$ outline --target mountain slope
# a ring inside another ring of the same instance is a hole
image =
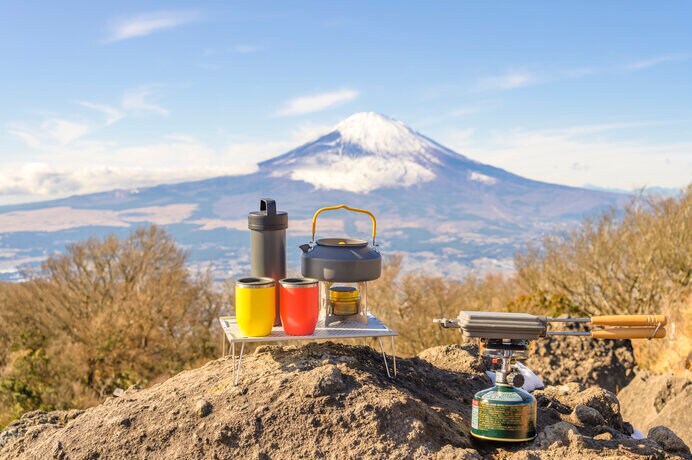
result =
[[[384,252],[400,251],[407,255],[409,267],[458,275],[472,268],[510,268],[512,254],[527,241],[556,226],[571,225],[583,216],[623,202],[627,197],[610,193],[549,184],[523,178],[503,170],[471,160],[418,133],[400,122],[375,113],[360,113],[347,118],[328,133],[287,153],[261,163],[256,173],[138,189],[113,191],[73,197],[47,202],[0,207],[0,271],[10,278],[16,275],[16,267],[23,262],[36,262],[50,252],[63,249],[65,243],[91,235],[126,234],[134,226],[152,222],[166,226],[182,244],[190,248],[193,262],[212,263],[220,277],[247,271],[248,239],[246,221],[247,211],[256,210],[260,197],[274,197],[281,209],[289,212],[289,248],[309,239],[310,219],[315,210],[323,206],[344,203],[371,210],[378,216],[379,240]],[[336,235],[349,234],[368,235],[367,222],[340,211],[320,217],[317,231]],[[289,264],[297,266],[298,252],[289,253]]]

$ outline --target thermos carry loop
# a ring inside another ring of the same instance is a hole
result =
[[[268,215],[275,215],[276,213],[276,203],[274,199],[266,198],[262,198],[260,204],[260,211],[264,211]]]

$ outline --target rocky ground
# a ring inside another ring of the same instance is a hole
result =
[[[555,336],[535,341],[529,359],[524,363],[541,377],[546,386],[562,383],[577,382],[587,386],[597,385],[617,394],[622,389],[628,385],[634,378],[636,365],[633,349],[630,340],[603,340],[569,336]],[[551,326],[551,330],[566,331],[583,331],[588,330],[588,326],[556,323]]]
[[[215,360],[198,369],[187,371],[149,389],[132,388],[98,406],[82,411],[27,414],[0,433],[0,459],[64,459],[149,458],[153,459],[252,458],[315,458],[562,459],[621,458],[662,459],[689,456],[689,449],[670,429],[653,426],[646,439],[632,439],[632,426],[624,421],[616,395],[598,386],[576,383],[562,384],[534,392],[538,403],[538,436],[533,442],[520,444],[480,443],[469,436],[472,394],[490,385],[483,363],[476,358],[473,345],[444,346],[426,350],[416,357],[398,360],[399,376],[391,381],[386,375],[380,354],[370,348],[323,343],[300,346],[261,347],[244,359],[243,374],[237,387],[232,386],[230,358]]]
[[[664,425],[674,430],[688,445],[692,444],[692,382],[683,377],[677,377],[672,374],[657,375],[642,371],[638,373],[634,380],[618,394],[622,407],[623,416],[639,429],[643,431],[658,425]]]

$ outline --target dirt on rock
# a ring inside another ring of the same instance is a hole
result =
[[[688,444],[692,443],[692,382],[684,377],[677,377],[671,373],[660,375],[653,374],[645,371],[640,371],[632,382],[618,394],[622,407],[623,415],[639,430],[645,433],[656,426],[663,425],[673,430],[682,440]]]
[[[470,436],[471,399],[476,392],[491,385],[473,346],[447,346],[428,349],[416,357],[398,360],[398,378],[388,379],[380,354],[370,348],[324,343],[299,346],[263,346],[245,358],[238,387],[231,380],[232,363],[230,358],[217,359],[198,369],[187,371],[148,389],[131,388],[93,408],[82,411],[28,414],[8,426],[0,435],[0,459],[117,459],[148,458],[152,459],[311,458],[341,459],[345,458],[506,459],[677,458],[681,451],[669,452],[652,439],[632,439],[632,428],[622,420],[618,400],[610,391],[597,387],[584,387],[576,383],[550,387],[534,392],[538,404],[539,434],[532,443],[509,444],[478,442]],[[663,431],[657,435],[671,445],[673,438]]]
[[[633,350],[630,340],[604,340],[573,336],[550,336],[533,342],[530,357],[524,363],[536,373],[543,381],[545,385],[556,385],[574,382],[589,386],[596,385],[615,393],[626,387],[634,377],[636,364]],[[551,325],[551,330],[560,331],[585,331],[589,330],[588,326],[556,323]]]

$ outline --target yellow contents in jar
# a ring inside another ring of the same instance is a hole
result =
[[[360,306],[360,295],[356,287],[348,286],[336,286],[329,289],[329,296],[333,314],[339,316],[348,316],[357,314]]]

